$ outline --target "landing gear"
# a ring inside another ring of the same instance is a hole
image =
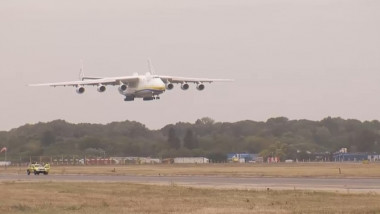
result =
[[[143,100],[145,101],[149,101],[154,100],[154,97],[144,97]]]
[[[145,101],[158,100],[161,98],[158,96],[153,96],[151,97],[144,97],[143,100]]]
[[[126,96],[124,100],[125,101],[134,101],[134,97],[132,96]]]

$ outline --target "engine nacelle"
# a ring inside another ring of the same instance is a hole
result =
[[[181,88],[182,90],[186,90],[189,89],[189,84],[185,83],[183,84],[181,84]]]
[[[77,87],[76,92],[79,94],[83,94],[85,92],[85,88],[81,86],[79,87]]]
[[[204,90],[205,88],[204,84],[198,84],[196,88],[200,91]]]
[[[171,90],[175,87],[174,86],[172,83],[168,83],[167,85],[166,83],[166,89]]]
[[[98,93],[99,92],[103,92],[106,91],[106,86],[102,85],[99,85],[97,88]]]
[[[126,91],[128,87],[127,85],[123,84],[121,84],[118,88],[119,91],[122,92]]]

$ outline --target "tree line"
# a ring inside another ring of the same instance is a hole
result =
[[[46,123],[29,124],[7,131],[0,132],[0,146],[8,147],[8,154],[16,156],[45,156],[67,154],[94,156],[146,156],[164,158],[184,156],[202,156],[218,161],[225,161],[227,153],[257,153],[265,157],[272,156],[280,157],[281,160],[299,158],[315,153],[332,153],[342,148],[348,148],[349,152],[371,152],[380,153],[380,122],[376,120],[362,122],[358,120],[327,117],[320,121],[302,120],[290,120],[285,117],[271,118],[264,122],[259,122],[247,120],[233,123],[217,122],[210,118],[204,117],[192,123],[181,122],[168,125],[158,130],[150,130],[144,125],[135,121],[113,122],[105,125],[97,124],[72,124],[62,120],[57,120]]]

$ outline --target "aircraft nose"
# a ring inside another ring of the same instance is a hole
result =
[[[165,83],[163,83],[160,85],[161,89],[161,90],[165,91],[166,87]]]
[[[166,87],[166,84],[162,81],[160,81],[159,85],[159,89],[163,91],[165,91]]]

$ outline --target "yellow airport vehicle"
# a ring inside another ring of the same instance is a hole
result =
[[[30,164],[28,167],[27,171],[27,175],[30,175],[32,173],[35,175],[40,175],[38,174],[43,173],[45,175],[47,175],[48,174],[50,169],[50,165],[49,164],[45,164],[45,166],[43,166],[40,164],[34,163],[36,164]]]

